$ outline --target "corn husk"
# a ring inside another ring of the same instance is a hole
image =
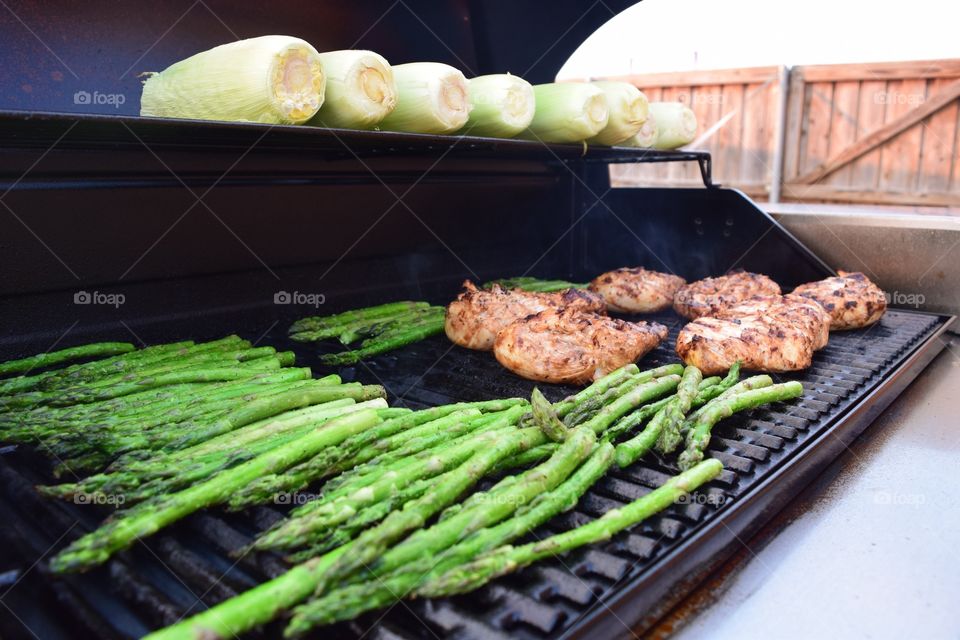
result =
[[[460,71],[446,64],[429,62],[419,62],[393,66],[398,96],[396,108],[381,122],[380,128],[385,130],[417,133],[440,134],[456,132],[466,124],[470,112],[469,91],[466,79]]]
[[[277,124],[299,124],[311,119],[323,103],[326,80],[317,51],[305,41],[290,36],[273,35],[248,39],[221,45],[176,63],[159,73],[151,73],[144,83],[141,101],[141,115],[213,120],[244,121]]]
[[[599,133],[587,142],[594,144],[607,145],[616,145],[636,135],[648,117],[648,102],[646,96],[635,86],[626,82],[606,81],[597,81],[592,84],[602,90],[607,100],[609,111],[608,123]]]
[[[325,99],[317,114],[309,121],[310,125],[354,129],[371,129],[377,127],[385,117],[391,113],[397,104],[397,93],[392,68],[384,58],[375,52],[363,50],[342,50],[320,53],[319,57],[327,80]]]
[[[469,94],[472,107],[468,121],[461,133],[472,135],[507,138],[516,136],[530,125],[535,113],[535,100],[533,87],[523,79],[509,74],[492,74],[469,79]]]
[[[551,143],[571,143],[584,141],[597,135],[608,122],[608,108],[603,91],[589,83],[576,83],[572,82],[534,85],[536,112],[530,125],[519,137]]]
[[[678,148],[690,143],[695,139],[697,131],[697,120],[693,111],[683,103],[675,102],[652,102],[649,106],[650,112],[657,124],[657,138],[654,148],[668,150]]]

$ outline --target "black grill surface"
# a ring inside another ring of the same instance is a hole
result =
[[[543,563],[497,581],[472,594],[444,600],[403,603],[318,632],[317,637],[416,638],[453,637],[501,638],[549,638],[577,631],[588,614],[615,615],[605,604],[618,590],[643,581],[691,536],[724,518],[725,510],[843,418],[844,414],[889,375],[911,353],[942,326],[942,317],[892,310],[872,329],[833,333],[828,347],[818,353],[810,370],[780,377],[802,381],[806,394],[796,402],[775,405],[722,421],[714,430],[710,454],[724,462],[725,471],[709,488],[607,542]],[[50,463],[38,452],[8,447],[0,456],[0,635],[5,638],[131,638],[198,611],[283,572],[284,562],[267,554],[233,558],[230,552],[248,543],[253,535],[282,516],[284,507],[259,507],[239,515],[206,510],[145,541],[89,574],[55,578],[45,573],[46,558],[95,524],[107,513],[94,507],[42,500],[33,490],[34,484],[51,482]],[[394,405],[419,406],[529,394],[533,384],[503,371],[490,354],[460,349],[440,336],[341,371],[344,378],[385,384]],[[611,472],[582,499],[576,509],[553,520],[531,537],[538,538],[580,524],[647,493],[677,471],[673,461],[648,456],[628,470]],[[279,326],[261,342],[298,351],[298,362],[325,374],[317,359],[317,347],[289,342]],[[677,361],[671,349],[682,321],[671,313],[655,318],[671,327],[670,339],[639,364],[644,367]],[[543,390],[554,400],[569,394],[573,388],[551,387]],[[274,623],[256,635],[280,636],[283,623]]]

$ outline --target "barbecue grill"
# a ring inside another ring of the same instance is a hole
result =
[[[740,192],[712,184],[709,154],[583,148],[519,141],[138,118],[132,99],[115,116],[65,113],[72,80],[58,86],[21,62],[44,48],[8,19],[2,33],[14,46],[2,55],[5,72],[18,68],[48,90],[10,99],[0,117],[0,179],[8,211],[0,212],[0,359],[106,338],[154,342],[215,338],[230,333],[296,352],[300,363],[326,374],[315,346],[288,342],[285,328],[316,308],[284,302],[281,292],[323,294],[323,313],[396,299],[450,300],[465,278],[480,280],[523,274],[582,281],[611,268],[632,264],[678,273],[690,280],[741,268],[768,274],[786,289],[834,272]],[[407,603],[320,631],[324,637],[424,638],[439,637],[620,637],[643,632],[791,499],[898,395],[944,345],[938,339],[954,318],[892,308],[874,328],[835,334],[809,370],[780,377],[804,383],[802,399],[726,419],[715,429],[710,451],[726,470],[710,487],[607,542],[527,569],[464,597]],[[52,578],[43,561],[106,516],[102,508],[43,500],[32,486],[51,481],[51,464],[39,451],[0,449],[0,635],[5,638],[130,638],[175,621],[284,572],[284,562],[267,554],[230,556],[283,514],[284,506],[259,507],[235,515],[212,509],[192,516],[87,574]],[[156,68],[225,39],[223,23],[245,35],[293,30],[322,49],[368,47],[397,62],[433,58],[478,74],[511,69],[535,81],[549,81],[574,47],[627,2],[591,3],[566,0],[543,13],[536,3],[363,3],[346,10],[333,3],[286,3],[266,17],[243,8],[210,3],[210,13],[160,39],[136,68]],[[529,395],[533,384],[501,369],[490,354],[462,350],[439,336],[339,371],[345,378],[385,384],[392,404],[417,408],[449,402]],[[116,78],[157,35],[148,22],[94,2],[97,28],[62,23],[70,4],[59,0],[46,18],[28,4],[25,17],[42,38],[62,29],[70,61],[104,89],[125,86]],[[576,509],[550,522],[536,537],[575,526],[648,492],[676,471],[672,461],[649,456],[628,469],[611,472],[581,500]],[[704,183],[701,189],[609,189],[608,164],[616,162],[698,162]],[[683,320],[670,312],[654,318],[671,328],[670,339],[640,362],[645,367],[676,360],[671,348]],[[95,50],[94,37],[107,24],[121,33],[120,52],[140,50],[128,58]],[[151,23],[173,23],[186,7],[170,0],[151,7]],[[75,304],[81,292],[124,295],[122,305]],[[547,397],[558,400],[572,389],[546,386]],[[283,628],[275,624],[258,633],[275,638]]]

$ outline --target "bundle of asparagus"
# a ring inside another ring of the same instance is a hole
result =
[[[590,283],[575,283],[562,280],[547,280],[526,276],[521,276],[510,278],[503,278],[484,283],[483,288],[491,288],[495,283],[507,289],[519,289],[536,292],[549,292],[560,291],[572,288],[587,288]]]
[[[358,349],[332,354],[324,355],[321,359],[323,363],[331,366],[352,364],[369,357],[390,351],[437,334],[443,331],[445,307],[432,306],[425,302],[402,301],[343,312],[337,315],[309,317],[296,322],[288,329],[291,339],[298,342],[314,342],[335,338],[346,346],[362,339]]]

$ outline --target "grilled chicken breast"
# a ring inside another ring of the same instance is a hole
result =
[[[621,268],[600,275],[591,282],[590,289],[603,297],[610,311],[625,313],[648,313],[660,311],[670,307],[677,291],[687,283],[679,276],[639,268]]]
[[[881,289],[867,278],[863,273],[838,271],[840,277],[832,277],[819,281],[801,285],[794,289],[793,293],[816,301],[831,315],[831,329],[836,330],[856,329],[868,326],[879,320],[885,312],[887,305],[885,296]]]
[[[495,342],[494,353],[497,359],[504,367],[525,378],[545,382],[583,384],[637,360],[666,339],[668,332],[666,327],[657,323],[638,322],[634,323],[569,308],[559,311],[550,309],[511,323],[501,331]]]
[[[606,307],[601,297],[588,291],[574,289],[553,293],[528,292],[519,290],[508,290],[496,284],[490,289],[478,289],[471,281],[465,281],[463,292],[447,307],[445,331],[449,339],[458,345],[477,350],[491,350],[498,333],[515,320],[549,309],[560,309],[569,308],[587,312],[603,313]]]
[[[792,294],[780,296],[756,296],[750,299],[726,308],[716,315],[720,318],[733,318],[761,314],[806,326],[814,338],[813,350],[819,350],[826,346],[828,342],[831,325],[831,317],[823,308],[813,300]]]
[[[678,314],[691,319],[695,319],[704,316],[716,315],[723,308],[758,295],[779,295],[781,291],[779,285],[767,276],[744,271],[738,271],[714,278],[708,278],[685,285],[678,290],[674,299],[674,308]]]
[[[814,351],[826,345],[830,323],[829,317],[798,296],[762,296],[728,307],[714,316],[705,316],[688,323],[679,333],[676,346],[677,353],[686,364],[697,366],[706,375],[721,373],[741,359],[745,368],[756,371],[781,372],[800,370],[811,366]]]

